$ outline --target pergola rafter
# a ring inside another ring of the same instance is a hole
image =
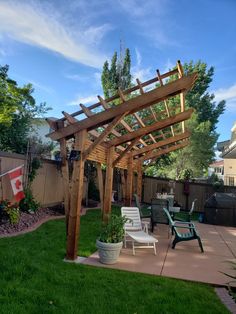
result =
[[[176,69],[163,74],[157,70],[157,75],[152,79],[142,83],[137,79],[137,85],[125,90],[118,89],[117,94],[107,99],[98,96],[99,103],[87,107],[80,103],[81,110],[71,114],[63,112],[64,117],[60,119],[51,118],[46,120],[54,131],[47,135],[52,139],[60,142],[62,161],[62,172],[64,183],[65,202],[67,221],[67,258],[71,260],[75,259],[77,255],[77,243],[79,232],[80,211],[83,186],[84,163],[87,159],[98,163],[98,180],[104,221],[108,220],[111,209],[112,184],[114,167],[121,168],[122,184],[126,183],[123,169],[127,169],[125,200],[127,205],[131,205],[133,172],[137,171],[137,194],[141,196],[142,178],[142,165],[148,160],[154,160],[162,155],[182,148],[188,145],[190,134],[185,128],[185,121],[191,117],[193,109],[185,109],[184,95],[193,85],[197,77],[196,73],[189,75],[184,75],[183,68],[178,60]],[[74,137],[74,153],[73,172],[70,179],[69,175],[66,148],[66,141]],[[168,100],[180,94],[180,105],[169,108]],[[106,178],[104,187],[102,177],[101,164],[106,164]],[[140,92],[133,95],[134,90]],[[166,81],[164,80],[173,76],[173,78]],[[98,113],[92,110],[98,108]],[[83,114],[86,118],[79,118]],[[159,83],[158,87],[153,85]]]

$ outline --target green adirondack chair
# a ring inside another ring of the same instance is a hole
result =
[[[139,199],[137,195],[138,194],[132,194],[134,195],[135,205],[135,206],[139,208],[141,219],[146,218],[150,218],[151,216],[151,215],[150,211],[145,208],[142,207],[139,201]]]
[[[191,222],[187,222],[173,221],[169,212],[166,208],[163,208],[163,209],[169,220],[169,223],[172,230],[172,234],[176,235],[172,243],[172,248],[173,250],[178,242],[194,240],[197,239],[202,253],[204,252],[200,236],[198,234],[194,224]],[[184,232],[182,233],[178,230],[180,229],[188,229],[188,232]]]

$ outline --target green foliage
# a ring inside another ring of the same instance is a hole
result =
[[[30,166],[30,170],[28,175],[28,179],[31,184],[35,178],[37,174],[37,170],[42,166],[42,163],[40,159],[36,157],[34,157],[32,161]]]
[[[119,216],[112,214],[110,217],[109,221],[108,223],[103,225],[102,228],[102,230],[99,239],[101,242],[110,243],[118,243],[123,241],[125,233],[124,228],[125,223],[127,222],[127,218],[125,217]]]
[[[34,198],[32,192],[30,188],[26,188],[25,190],[24,188],[25,197],[19,203],[19,207],[21,211],[32,212],[34,212],[38,210],[40,206],[40,205]]]
[[[32,119],[36,117],[41,116],[50,109],[43,103],[37,105],[33,96],[32,95],[34,90],[31,84],[28,84],[22,87],[19,87],[16,82],[8,77],[9,66],[0,66],[0,150],[6,151],[10,151],[18,153],[26,153],[28,138],[32,129]]]
[[[121,56],[118,60],[117,53],[116,51],[112,57],[110,69],[108,61],[105,61],[103,68],[101,79],[102,83],[103,90],[105,98],[108,98],[116,94],[119,86],[122,90],[126,89],[131,86],[131,76],[130,72],[131,62],[130,52],[127,48],[125,52],[125,57]]]
[[[208,93],[208,88],[213,79],[214,69],[213,67],[207,68],[207,64],[200,61],[194,64],[191,60],[190,64],[185,62],[184,67],[185,74],[190,74],[194,72],[198,72],[198,77],[193,87],[186,95],[186,108],[192,107],[196,110],[192,117],[186,124],[191,133],[190,144],[186,148],[170,153],[166,163],[162,158],[157,159],[155,170],[151,170],[158,176],[166,177],[176,179],[183,179],[185,171],[187,170],[191,172],[191,177],[203,177],[207,172],[207,168],[214,158],[214,147],[218,139],[218,135],[215,130],[220,115],[224,112],[225,106],[225,101],[222,101],[217,104],[214,100],[214,95]],[[169,99],[169,103],[170,108],[179,105],[180,100],[179,97]],[[159,164],[161,160],[163,164]]]
[[[85,163],[85,170],[84,170],[86,178],[87,178],[88,182],[88,198],[93,200],[98,201],[100,198],[99,191],[96,186],[95,183],[95,179],[97,175],[97,170],[96,165],[94,162],[90,161],[87,160]]]
[[[1,216],[4,216],[4,212],[8,219],[9,219],[11,224],[17,224],[19,222],[20,218],[20,208],[19,210],[18,204],[13,204],[7,200],[4,200],[0,202],[0,206]]]
[[[218,175],[214,173],[213,173],[209,179],[208,182],[212,184],[214,191],[220,192],[224,192],[224,181],[221,179],[219,179]]]

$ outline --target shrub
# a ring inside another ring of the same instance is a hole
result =
[[[124,227],[125,223],[129,220],[126,217],[111,215],[108,223],[103,225],[102,228],[101,235],[100,233],[99,241],[107,243],[117,243],[122,242],[125,234]]]
[[[1,217],[7,217],[10,221],[11,224],[16,224],[19,222],[20,216],[20,210],[17,204],[13,204],[7,200],[5,200],[0,203]]]
[[[19,207],[21,211],[25,211],[29,212],[30,211],[34,212],[37,211],[40,206],[40,205],[34,198],[32,192],[30,188],[26,188],[24,191],[25,195],[24,199],[21,200],[19,204]]]

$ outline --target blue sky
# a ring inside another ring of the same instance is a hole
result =
[[[119,51],[121,38],[124,46],[130,48],[132,59],[132,73],[134,78],[138,78],[143,81],[155,76],[155,71],[158,67],[161,72],[168,70],[180,59],[181,63],[200,60],[215,68],[214,80],[210,87],[209,91],[214,92],[217,101],[223,99],[227,101],[225,114],[221,116],[217,131],[221,134],[219,140],[227,140],[230,136],[230,130],[236,118],[236,0],[230,0],[148,0],[144,1],[138,0],[43,0],[38,1],[22,0],[0,0],[0,65],[8,64],[10,68],[10,76],[16,80],[20,85],[30,82],[34,85],[35,91],[34,96],[38,102],[45,102],[54,109],[49,112],[50,116],[61,117],[62,109],[70,113],[79,110],[79,102],[88,105],[97,102],[96,95],[102,95],[100,80],[102,66],[105,60],[110,59],[115,50]]]

